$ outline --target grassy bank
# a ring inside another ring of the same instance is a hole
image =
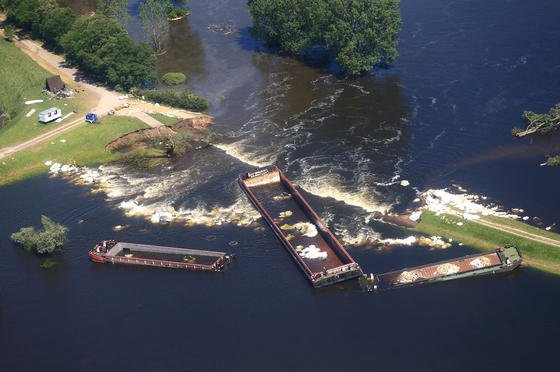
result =
[[[49,169],[43,164],[48,160],[64,164],[90,165],[104,163],[117,160],[124,156],[119,153],[112,153],[105,150],[106,144],[124,134],[147,126],[136,118],[114,116],[103,118],[99,125],[84,125],[62,134],[35,148],[17,153],[4,159],[0,160],[0,186],[17,181],[36,174],[45,172]]]
[[[448,215],[437,216],[431,212],[424,212],[420,223],[414,230],[423,234],[443,236],[472,247],[483,250],[491,250],[508,243],[516,245],[522,253],[525,262],[536,268],[560,275],[560,248],[521,237],[454,216]],[[558,240],[560,240],[560,235],[539,229],[520,222],[504,218],[492,217],[492,222],[514,227],[521,230]],[[456,225],[460,221],[462,225]]]
[[[183,119],[176,117],[172,116],[168,116],[160,113],[149,113],[150,116],[167,126],[171,126],[177,123]]]
[[[38,124],[38,116],[39,112],[54,106],[61,108],[63,116],[72,111],[80,111],[80,97],[75,97],[62,100],[53,100],[41,91],[45,86],[45,79],[52,74],[42,68],[12,43],[0,38],[0,96],[0,109],[6,113],[9,120],[0,128],[0,148],[17,144],[51,130],[57,126],[75,119],[77,114],[71,116],[60,123]],[[41,99],[45,102],[29,105],[25,105],[24,101]],[[29,118],[25,115],[32,109],[36,110]]]

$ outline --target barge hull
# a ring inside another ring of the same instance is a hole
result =
[[[131,243],[110,241],[103,241],[92,249],[88,254],[92,261],[100,263],[108,263],[117,264],[171,268],[208,271],[222,271],[227,264],[231,262],[232,257],[223,252],[206,251],[180,248]]]
[[[395,271],[377,275],[372,278],[375,289],[382,290],[422,284],[446,281],[484,275],[494,274],[511,271],[519,267],[522,261],[521,254],[516,247],[512,246],[505,247],[507,248],[502,247],[491,253],[483,253],[475,254],[431,264],[410,268]]]
[[[321,287],[358,277],[363,274],[361,269],[308,204],[298,191],[277,167],[269,167],[254,172],[241,175],[239,181],[241,187],[255,207],[261,214],[276,236],[282,243],[310,281],[314,287]],[[311,248],[319,255],[315,257],[305,252]]]

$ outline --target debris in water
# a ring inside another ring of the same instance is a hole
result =
[[[234,240],[231,241],[227,243],[229,244],[227,245],[232,246],[237,246],[238,244],[238,242]]]
[[[409,219],[416,222],[420,220],[422,213],[422,211],[416,211],[410,214]]]
[[[405,187],[410,185],[410,182],[407,180],[402,180],[400,183],[400,185]]]
[[[319,248],[314,245],[311,245],[303,249],[299,253],[301,257],[309,259],[326,259],[328,255],[326,251],[321,251]]]
[[[208,241],[212,241],[216,240],[217,237],[214,235],[208,235],[204,238]]]
[[[293,212],[289,210],[282,212],[280,212],[279,216],[280,218],[284,218],[289,217],[293,215]]]
[[[117,225],[112,228],[112,230],[116,232],[116,231],[120,231],[125,229],[131,226],[127,224],[123,225]]]
[[[309,237],[315,237],[318,233],[316,226],[308,222],[299,222],[293,225],[285,224],[280,227],[283,230],[296,230],[302,235]]]
[[[291,195],[287,193],[283,193],[280,195],[273,196],[273,200],[276,201],[278,201],[287,200],[291,198]]]

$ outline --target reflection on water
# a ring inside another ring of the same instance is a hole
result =
[[[157,64],[158,72],[160,76],[168,72],[182,72],[189,78],[198,77],[205,73],[204,56],[203,44],[197,32],[191,26],[189,16],[181,20],[170,23],[170,32],[168,40],[166,44],[167,52],[158,57]]]

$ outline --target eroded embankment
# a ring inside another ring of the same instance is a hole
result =
[[[119,137],[107,144],[106,149],[109,151],[113,151],[129,147],[133,147],[154,139],[171,136],[180,133],[187,133],[192,134],[194,140],[200,139],[206,134],[206,130],[212,123],[212,118],[207,116],[200,117],[187,118],[171,126],[163,126],[152,128],[140,129],[126,134]]]

